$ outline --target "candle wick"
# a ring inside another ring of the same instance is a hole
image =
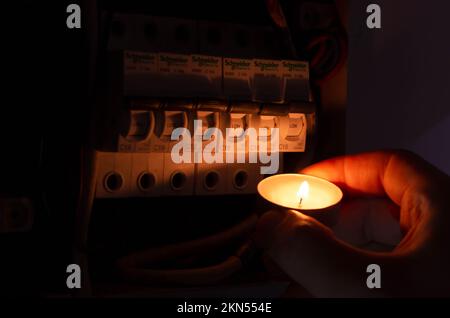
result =
[[[301,205],[303,198],[301,196],[299,203],[299,205]]]

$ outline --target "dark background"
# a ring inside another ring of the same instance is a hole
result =
[[[35,205],[35,221],[32,232],[3,234],[0,241],[0,293],[9,296],[34,296],[44,289],[55,284],[55,277],[63,286],[66,266],[71,262],[71,242],[73,234],[74,200],[77,191],[69,186],[78,173],[70,158],[78,158],[76,152],[72,154],[83,137],[80,133],[86,125],[84,100],[86,96],[84,89],[88,66],[86,57],[83,30],[69,30],[66,26],[66,6],[77,1],[8,1],[1,6],[2,60],[2,100],[0,110],[0,129],[2,149],[0,153],[0,196],[25,196],[30,198]],[[45,154],[52,161],[45,161],[42,138],[50,134],[55,151],[51,154]],[[42,194],[42,189],[46,189],[51,201]],[[50,165],[58,173],[48,173]],[[59,183],[52,182],[57,178]]]
[[[450,173],[450,45],[449,37],[450,25],[448,17],[450,10],[450,2],[442,0],[423,1],[399,0],[394,1],[379,0],[375,1],[349,1],[349,56],[348,83],[349,89],[347,110],[346,149],[350,153],[383,148],[404,148],[416,152],[448,174]],[[365,22],[367,15],[364,10],[369,3],[378,3],[382,8],[382,28],[378,30],[368,30]]]

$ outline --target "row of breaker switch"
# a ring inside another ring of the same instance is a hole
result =
[[[226,128],[241,129],[245,130],[249,128],[255,128],[258,133],[260,128],[266,128],[269,133],[271,128],[279,128],[279,152],[300,152],[304,151],[305,145],[307,125],[305,114],[295,113],[291,113],[281,116],[251,114],[239,113],[230,113],[207,111],[198,111],[194,112],[178,111],[129,110],[126,115],[121,116],[122,120],[118,142],[118,146],[116,150],[120,152],[160,152],[165,153],[170,152],[173,141],[171,141],[171,135],[174,129],[182,127],[189,129],[192,133],[194,127],[193,123],[195,119],[201,121],[201,132],[203,133],[209,128],[219,128],[225,137]],[[267,138],[267,135],[259,135],[260,138]]]

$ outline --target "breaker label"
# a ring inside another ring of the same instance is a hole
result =
[[[289,114],[287,121],[287,127],[283,130],[284,138],[280,139],[279,147],[281,152],[304,152],[305,150],[307,126],[306,118],[304,114],[296,114],[292,113],[294,114]]]
[[[270,76],[274,76],[281,77],[281,62],[277,60],[271,60],[255,59],[253,63],[254,70],[254,74],[257,75]]]
[[[241,98],[250,98],[251,94],[251,88],[250,84],[253,76],[252,60],[248,59],[230,58],[223,58],[223,76],[224,92],[226,96],[231,96]]]
[[[236,79],[246,81],[246,82],[250,80],[253,74],[252,64],[252,60],[247,59],[229,58],[223,58],[223,66],[224,80],[231,79]]]
[[[190,62],[191,60],[189,55],[178,54],[166,53],[160,53],[158,61],[159,63],[159,70],[161,73],[174,74],[186,74],[190,73]]]
[[[300,100],[305,101],[309,100],[309,68],[307,62],[300,61],[282,60],[282,75],[284,79],[285,83],[285,97],[288,101],[293,100]]]
[[[261,59],[255,59],[253,62],[254,75],[253,76],[253,100],[272,102],[283,102],[285,95],[285,87],[281,71],[281,61]]]
[[[212,56],[198,55],[192,55],[191,58],[192,73],[195,74],[212,77],[221,77],[222,71],[221,58]]]
[[[297,61],[283,60],[282,63],[282,76],[285,78],[306,79],[310,78],[309,77],[309,70],[308,63],[303,61]]]
[[[126,75],[137,73],[154,73],[158,71],[157,62],[157,55],[153,53],[134,52],[130,51],[124,51],[124,71]]]

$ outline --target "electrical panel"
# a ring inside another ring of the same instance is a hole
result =
[[[305,152],[308,135],[313,131],[315,107],[311,100],[308,62],[278,58],[273,31],[267,27],[139,15],[115,14],[112,19],[109,31],[106,100],[97,115],[109,118],[108,127],[98,134],[96,144],[98,158],[96,182],[96,198],[246,194],[255,193],[257,184],[264,176],[263,167],[269,165],[268,157],[274,151],[279,159],[277,171],[282,171],[284,153]],[[245,132],[252,128],[256,135],[227,136],[227,128]],[[180,128],[186,134],[173,139],[173,132]],[[189,137],[192,143],[182,148],[179,143]],[[215,127],[221,134],[207,135]],[[277,129],[279,135],[271,137],[271,129]],[[212,155],[214,159],[202,157],[205,152]],[[276,137],[277,149],[270,149]],[[174,160],[174,152],[184,160]],[[260,56],[252,56],[252,52],[260,52]]]

